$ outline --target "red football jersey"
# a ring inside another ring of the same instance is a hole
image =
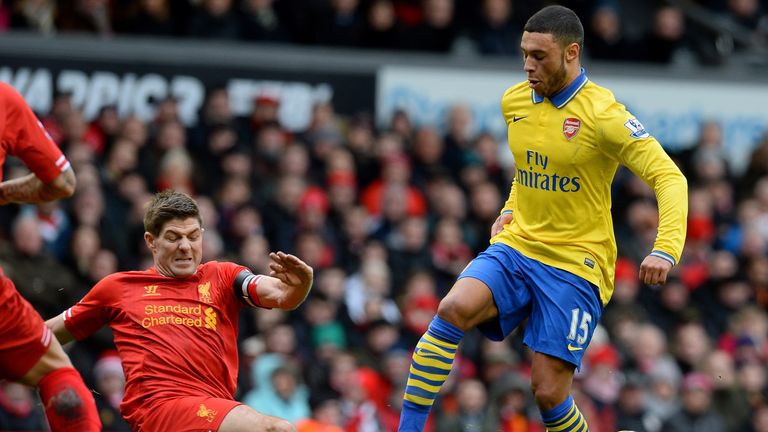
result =
[[[239,310],[244,305],[236,296],[233,286],[237,274],[247,268],[232,263],[211,261],[201,265],[193,276],[181,279],[161,275],[154,268],[144,271],[121,272],[110,275],[98,282],[82,300],[64,312],[64,322],[68,331],[78,340],[85,338],[107,323],[111,326],[126,377],[126,390],[120,412],[130,424],[135,424],[154,403],[164,398],[184,396],[205,396],[218,398],[233,399],[236,386],[238,363],[237,339]]]
[[[33,173],[45,183],[51,182],[69,167],[69,163],[56,144],[47,133],[38,119],[18,92],[8,84],[0,82],[0,179],[2,179],[3,172],[2,167],[8,154],[19,157]]]

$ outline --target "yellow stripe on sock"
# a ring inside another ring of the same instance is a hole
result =
[[[455,356],[455,353],[451,353],[442,349],[439,347],[427,341],[422,340],[417,343],[416,347],[418,348],[427,350],[434,353],[438,354],[442,357],[448,359],[453,360]]]
[[[579,428],[575,431],[578,432],[589,432],[588,424],[587,423],[584,417],[582,415],[582,420],[580,423]]]
[[[458,348],[458,344],[449,343],[449,342],[442,341],[432,336],[427,333],[423,334],[422,338],[427,340],[431,342],[436,345],[446,348],[450,349],[455,350]]]
[[[438,360],[424,357],[419,355],[414,355],[412,361],[422,366],[426,366],[433,367],[443,370],[450,371],[452,367],[452,364],[447,364]]]
[[[574,424],[579,420],[582,422],[584,421],[580,413],[577,409],[577,415],[573,416],[570,420],[563,424],[559,426],[551,427],[547,427],[547,430],[551,432],[558,432],[568,430]],[[574,407],[575,409],[575,404]]]
[[[448,373],[444,374],[445,375],[439,374],[434,374],[421,371],[415,368],[411,365],[410,369],[410,373],[414,375],[419,376],[432,381],[444,381],[448,378]]]
[[[577,409],[575,404],[572,404],[572,405],[568,412],[562,417],[554,421],[549,423],[545,422],[545,427],[546,425],[548,429],[551,427],[556,427],[561,425],[569,419],[574,415],[574,413]]]
[[[418,396],[405,393],[404,397],[404,401],[405,400],[418,404],[418,405],[429,406],[433,405],[434,400],[432,400]]]
[[[575,432],[583,432],[583,428],[586,424],[584,419],[583,416],[580,415],[579,417],[579,421],[571,430]]]
[[[441,386],[436,386],[428,384],[413,378],[409,378],[407,381],[407,386],[417,387],[435,394],[439,392]]]

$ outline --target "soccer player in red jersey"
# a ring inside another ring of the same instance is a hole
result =
[[[47,323],[61,342],[85,338],[107,323],[111,326],[126,376],[126,390],[120,412],[135,432],[182,431],[296,431],[290,422],[261,414],[251,408],[233,400],[238,370],[237,332],[239,310],[244,306],[293,310],[304,301],[312,285],[313,269],[296,257],[282,252],[271,253],[270,275],[256,275],[245,267],[233,263],[212,261],[201,264],[204,231],[196,202],[185,194],[173,190],[155,194],[147,207],[144,218],[145,242],[153,256],[153,267],[144,271],[118,272],[104,278],[78,303]]]
[[[11,379],[38,388],[50,427],[54,432],[67,431],[79,432],[98,431],[101,426],[93,397],[59,344],[34,308],[17,292],[13,283],[0,268],[0,316],[13,318],[0,321],[0,379]],[[64,155],[48,135],[37,118],[18,92],[8,84],[0,83],[0,179],[7,154],[19,157],[32,172],[26,176],[0,183],[0,205],[11,203],[40,203],[71,196],[75,188],[75,175]]]

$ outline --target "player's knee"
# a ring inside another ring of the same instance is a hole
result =
[[[53,340],[48,350],[41,359],[48,367],[49,371],[52,371],[63,368],[72,367],[72,363],[60,344],[57,340]]]
[[[549,410],[560,404],[563,400],[558,400],[561,396],[562,392],[550,383],[540,383],[533,380],[531,387],[537,406],[542,410]]]
[[[74,389],[70,388],[65,388],[57,394],[53,396],[49,402],[57,416],[72,419],[80,417],[82,414],[83,401]]]
[[[466,313],[461,302],[456,300],[455,296],[446,296],[439,304],[437,314],[443,319],[455,324],[463,323],[466,319]]]

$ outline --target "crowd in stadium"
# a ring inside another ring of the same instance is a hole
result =
[[[245,309],[240,318],[240,380],[236,398],[264,413],[290,419],[303,432],[331,424],[346,432],[395,431],[413,347],[435,314],[438,302],[468,262],[486,247],[491,226],[506,199],[515,170],[504,141],[473,128],[471,111],[456,105],[445,120],[446,130],[413,124],[407,111],[398,112],[387,125],[375,125],[370,112],[341,117],[328,102],[314,105],[310,127],[292,134],[277,119],[279,100],[268,94],[257,97],[248,118],[233,117],[225,88],[210,89],[198,124],[188,129],[179,120],[175,99],[160,100],[153,121],[119,117],[114,107],[106,107],[89,123],[66,94],[57,94],[51,113],[38,113],[49,132],[69,158],[79,181],[74,198],[49,204],[0,207],[0,264],[25,298],[48,320],[79,300],[97,280],[115,271],[148,268],[152,261],[143,242],[142,209],[153,192],[171,188],[189,193],[199,202],[205,229],[204,260],[231,260],[267,274],[268,251],[281,250],[295,254],[315,268],[315,285],[304,306],[293,312]],[[574,381],[574,395],[593,432],[627,430],[654,432],[768,432],[768,137],[757,144],[745,172],[733,172],[717,121],[703,124],[699,138],[672,155],[690,182],[688,237],[683,258],[664,287],[646,286],[637,281],[638,266],[655,240],[658,216],[652,190],[625,169],[618,172],[612,200],[618,249],[615,291]],[[481,53],[517,55],[516,46],[497,42],[518,33],[528,2],[484,1],[481,9],[475,2],[443,0],[415,1],[226,1],[79,1],[18,1],[2,2],[0,27],[26,27],[44,31],[87,31],[293,42],[439,51],[451,50],[454,35],[470,35]],[[489,342],[473,331],[463,341],[458,359],[427,426],[431,432],[469,431],[535,432],[544,430],[529,388],[530,356],[519,333],[501,343]],[[109,329],[66,349],[96,397],[105,431],[129,431],[118,410],[125,381]],[[45,419],[32,388],[0,381],[0,430],[45,430]],[[595,58],[614,58],[643,39],[621,42],[612,31],[618,2],[594,10],[587,2],[569,1],[594,26],[587,52]],[[654,27],[688,45],[679,10],[661,6]],[[641,58],[642,53],[665,53],[660,44],[631,58],[668,63],[679,46],[676,41],[665,58]],[[721,12],[735,14],[753,1],[728,1]],[[7,161],[5,178],[19,176],[23,166]],[[762,10],[742,24],[765,25]],[[374,30],[387,18],[393,25]]]
[[[518,39],[525,21],[531,14],[550,2],[511,0],[335,0],[137,0],[11,0],[0,5],[0,28],[24,29],[50,34],[56,32],[86,32],[108,37],[115,35],[134,35],[168,37],[184,37],[215,40],[284,43],[437,52],[466,51],[499,56],[519,55],[517,44],[508,41]],[[661,1],[569,0],[557,2],[572,9],[579,15],[587,30],[587,53],[590,58],[661,63],[694,61],[705,64],[720,64],[729,54],[758,45],[765,46],[768,39],[768,15],[759,0],[702,0],[692,3],[703,10],[704,21],[687,19],[681,9]]]

